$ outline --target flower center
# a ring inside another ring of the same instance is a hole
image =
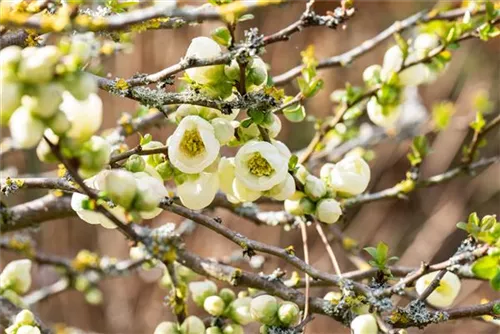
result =
[[[248,166],[250,173],[254,175],[259,177],[264,176],[269,176],[275,171],[274,169],[265,158],[263,158],[261,154],[257,152],[258,153],[254,153],[252,157],[248,160]]]
[[[197,129],[191,130],[186,130],[180,143],[180,148],[182,152],[191,157],[193,157],[205,151],[205,146],[203,142]]]
[[[437,292],[443,295],[450,295],[452,291],[452,289],[451,287],[446,281],[442,280],[439,282],[439,286],[434,290]],[[426,281],[426,284],[429,285],[431,284],[432,280],[428,280],[430,281]]]

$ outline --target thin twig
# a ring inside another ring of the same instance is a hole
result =
[[[331,246],[329,243],[324,231],[320,223],[316,222],[315,226],[318,233],[328,253],[331,260],[336,273],[339,277],[342,277],[342,275],[339,264]]]

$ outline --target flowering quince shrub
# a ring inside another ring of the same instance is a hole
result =
[[[263,36],[256,27],[245,31],[243,40],[234,39],[240,22],[254,19],[250,11],[257,7],[281,5],[282,0],[243,1],[213,0],[197,8],[170,2],[108,1],[103,5],[88,5],[82,2],[36,1],[1,2],[1,125],[8,129],[10,150],[35,149],[40,162],[58,164],[57,177],[18,178],[13,175],[2,179],[2,193],[6,196],[22,189],[50,189],[50,195],[11,207],[0,206],[0,232],[13,232],[55,218],[77,215],[84,222],[120,232],[131,240],[130,259],[121,261],[83,249],[72,259],[39,254],[28,237],[16,234],[0,240],[0,248],[22,254],[26,258],[7,263],[0,275],[0,320],[8,318],[7,334],[35,334],[49,332],[50,328],[28,310],[37,302],[67,289],[79,290],[89,304],[100,304],[104,297],[97,284],[107,277],[156,268],[164,273],[158,284],[168,292],[166,300],[176,319],[157,324],[154,334],[235,334],[258,331],[263,334],[304,332],[313,314],[322,314],[347,326],[353,334],[406,333],[406,329],[462,318],[482,316],[484,321],[495,322],[500,312],[500,299],[470,306],[455,305],[464,279],[488,280],[493,289],[500,290],[500,224],[494,215],[471,214],[467,221],[457,225],[469,235],[449,260],[416,268],[399,267],[385,242],[366,249],[365,256],[353,251],[344,237],[344,250],[360,264],[360,270],[343,274],[323,229],[329,228],[342,234],[338,222],[347,222],[350,207],[382,199],[403,197],[419,188],[441,184],[461,175],[470,174],[499,161],[499,157],[479,158],[487,134],[500,123],[500,116],[490,116],[484,102],[470,125],[472,141],[464,143],[461,163],[453,169],[424,180],[419,167],[430,152],[429,135],[415,136],[408,151],[408,172],[405,178],[391,188],[370,194],[372,151],[357,147],[335,158],[329,158],[333,148],[361,136],[363,118],[388,134],[401,134],[411,87],[432,84],[446,71],[454,50],[471,38],[488,41],[499,36],[499,5],[489,1],[469,4],[446,11],[439,8],[413,16],[343,55],[340,64],[351,62],[391,36],[395,39],[378,64],[367,67],[362,74],[362,86],[348,85],[330,94],[335,107],[333,115],[316,120],[315,135],[304,149],[294,152],[279,137],[284,122],[308,122],[316,114],[303,104],[324,87],[318,70],[337,65],[331,59],[317,60],[312,44],[301,52],[302,65],[273,78],[264,57],[267,45],[287,40],[307,27],[322,26],[332,29],[347,24],[357,8],[352,1],[344,1],[323,15],[314,11],[314,1],[309,1],[297,22],[275,33]],[[146,30],[175,28],[209,19],[222,22],[210,35],[193,38],[180,62],[153,74],[139,74],[129,79],[104,77],[100,57],[132,49],[135,35]],[[191,229],[169,223],[154,229],[144,222],[158,216],[166,210],[222,235],[240,247],[251,268],[259,269],[266,258],[256,252],[279,257],[297,269],[290,275],[278,269],[268,275],[235,268],[230,263],[202,258],[185,248],[182,238]],[[254,223],[288,230],[300,229],[304,244],[304,260],[295,254],[293,247],[282,248],[252,240],[234,231],[209,213],[219,206]],[[115,129],[101,130],[104,106],[97,90],[139,102],[137,117],[124,114]],[[307,234],[315,225],[334,267],[334,273],[319,271],[309,263]],[[32,262],[57,267],[61,281],[30,294]],[[443,130],[448,124],[454,107],[443,102],[433,113],[433,132]],[[168,124],[176,125],[165,141],[147,134],[149,126]],[[315,297],[310,288],[314,283],[332,288],[323,298]],[[206,313],[205,319],[189,314],[187,304],[191,301]],[[124,139],[137,133],[140,144],[128,147]],[[262,202],[279,207],[278,211],[260,211],[258,204]],[[296,78],[296,92],[279,88]],[[397,294],[410,299],[405,306],[394,301]],[[217,280],[239,288],[218,287]],[[164,86],[173,84],[176,90],[167,92]]]

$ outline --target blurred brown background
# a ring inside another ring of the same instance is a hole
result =
[[[419,190],[412,194],[409,201],[390,200],[368,204],[350,214],[346,234],[356,239],[362,247],[384,241],[389,245],[393,254],[399,256],[403,265],[419,265],[420,261],[440,261],[449,258],[464,237],[464,233],[456,229],[455,224],[476,210],[480,216],[487,214],[499,214],[500,165],[489,167],[476,178],[463,177],[431,189]],[[69,291],[42,302],[35,309],[47,323],[63,322],[69,325],[96,332],[134,334],[151,333],[160,321],[173,319],[171,312],[162,302],[166,292],[157,286],[158,273],[148,272],[104,281],[100,286],[104,293],[104,303],[98,306],[89,306],[79,292]],[[468,131],[467,124],[474,118],[473,99],[479,91],[487,91],[499,112],[500,46],[498,40],[485,43],[473,40],[465,42],[454,54],[452,62],[446,73],[436,83],[419,89],[425,106],[429,108],[441,100],[451,100],[456,103],[457,111],[448,130],[432,137],[432,153],[422,167],[423,177],[441,173],[454,165]],[[263,59],[271,65],[271,73],[276,75],[300,63],[300,51],[310,44],[315,44],[317,57],[322,58],[342,53],[372,37],[395,21],[434,5],[434,2],[393,1],[389,2],[359,1],[357,14],[348,23],[346,29],[311,28],[294,35],[289,43],[278,43],[268,47]],[[209,23],[170,31],[147,32],[136,37],[134,51],[130,54],[121,54],[105,60],[104,66],[113,76],[128,77],[138,72],[151,73],[177,62],[184,54],[191,38],[202,35],[207,36],[220,23]],[[72,257],[82,248],[120,258],[128,257],[128,245],[120,233],[87,224],[77,219],[46,222],[39,230],[31,232],[44,252]],[[330,92],[344,86],[346,81],[360,85],[362,69],[373,63],[381,63],[384,51],[393,41],[389,41],[347,67],[324,70],[321,74],[325,81],[325,88],[313,99],[306,102],[307,113],[322,116],[331,113]],[[400,181],[408,167],[406,157],[409,141],[386,140],[375,148],[376,159],[370,162],[372,170],[371,191],[384,189]],[[272,227],[257,228],[251,223],[227,214],[223,210],[215,212],[229,227],[257,240],[280,246],[293,245],[302,258],[302,243],[298,229],[288,232]],[[246,22],[237,30],[238,37],[242,38],[244,29],[256,25],[263,34],[275,32],[298,18],[304,9],[304,3],[294,2],[290,6],[257,10],[254,21]],[[189,249],[206,257],[226,256],[238,248],[214,233],[201,227],[185,240]],[[499,333],[498,327],[471,320],[427,327],[424,333]],[[137,107],[133,102],[101,93],[105,107],[104,128],[113,127],[122,112],[132,112]],[[281,137],[293,150],[305,146],[313,133],[312,124],[290,125],[284,122]],[[334,271],[315,230],[310,227],[309,238],[312,265],[325,271]],[[478,303],[482,297],[493,297],[494,293],[487,285],[472,281],[466,281],[457,303]],[[11,155],[6,165],[17,166],[20,174],[40,172],[48,167],[39,165],[34,152]],[[308,333],[350,333],[347,329],[324,317],[318,316],[308,327]],[[54,282],[58,277],[50,268],[34,268],[34,288]],[[483,156],[499,155],[498,131],[489,136],[490,145],[481,151]],[[7,199],[10,204],[41,196],[43,192],[35,193],[19,192]],[[288,265],[268,257],[262,271],[269,273],[278,266],[291,272]],[[339,3],[331,1],[317,1],[315,8],[318,13],[334,9]],[[173,129],[166,127],[150,131],[155,139],[164,141]],[[179,217],[163,214],[154,220],[153,225],[182,221]],[[340,267],[345,271],[354,269],[353,265],[341,254]],[[311,292],[316,296],[322,296],[329,290],[315,287]],[[287,93],[292,96],[297,90],[293,84],[286,87]],[[190,304],[190,312],[202,314],[196,306]],[[248,327],[248,333],[258,333],[258,327]],[[11,256],[2,253],[3,266]],[[132,137],[131,145],[137,141],[137,137]],[[336,253],[342,252],[335,244]]]

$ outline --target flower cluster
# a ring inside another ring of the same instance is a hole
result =
[[[434,81],[439,73],[444,70],[444,65],[440,66],[425,64],[423,60],[434,50],[439,47],[440,43],[438,36],[426,33],[422,33],[417,36],[411,45],[405,41],[401,41],[400,45],[393,46],[386,51],[383,61],[383,65],[372,65],[366,68],[363,74],[363,80],[369,88],[380,87],[375,96],[371,97],[367,105],[367,113],[371,121],[377,125],[386,128],[394,128],[398,121],[401,113],[402,87],[407,87],[416,86]]]
[[[161,209],[158,206],[161,200],[169,194],[164,186],[163,180],[156,170],[147,164],[144,164],[144,170],[134,173],[124,170],[105,170],[90,178],[85,180],[85,184],[93,189],[104,191],[109,202],[101,203],[117,218],[124,222],[143,219],[152,219],[161,213]],[[78,193],[74,193],[71,202],[71,206],[81,219],[91,224],[99,224],[108,229],[116,228],[116,225],[107,217],[101,213],[93,211],[95,203],[90,202],[88,196]]]
[[[320,171],[320,178],[309,174],[303,166],[299,166],[298,170],[296,173],[298,179],[304,183],[304,192],[296,191],[291,199],[285,200],[285,210],[294,215],[314,214],[319,221],[329,224],[335,223],[342,214],[340,203],[334,198],[357,195],[363,192],[367,187],[370,180],[370,169],[367,163],[359,156],[352,154],[347,156],[342,160],[335,164],[331,163],[327,163],[323,165]]]
[[[17,314],[12,325],[8,327],[5,331],[6,334],[42,334],[39,328],[36,320],[32,312],[28,310],[23,310]]]
[[[94,135],[101,125],[102,119],[102,102],[96,94],[97,85],[91,74],[80,71],[81,66],[90,60],[91,53],[90,46],[76,37],[72,41],[62,42],[59,47],[51,45],[38,48],[30,47],[22,49],[14,45],[0,50],[1,82],[1,125],[9,124],[10,130],[14,145],[20,148],[30,148],[39,144],[36,152],[41,161],[56,161],[47,143],[41,140],[44,134],[53,144],[58,144],[63,148],[62,153],[68,158],[78,158],[80,172],[87,177],[95,174],[107,164],[111,150],[110,145],[103,139]]]

